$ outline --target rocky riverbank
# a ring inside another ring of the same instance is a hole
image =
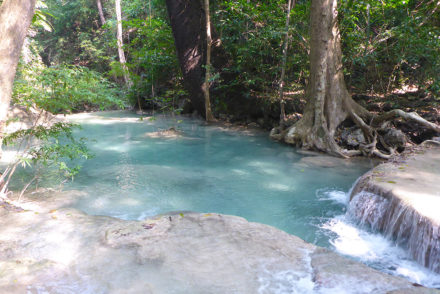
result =
[[[36,196],[23,205],[24,211],[11,210],[10,206],[0,206],[0,293],[7,293],[316,293],[398,293],[438,293],[434,290],[416,286],[401,278],[390,276],[324,249],[305,242],[298,238],[266,225],[248,222],[243,218],[218,214],[172,213],[141,221],[126,221],[108,217],[90,216],[69,208],[66,195],[51,192]],[[71,197],[81,197],[81,193],[76,193]]]
[[[350,213],[362,223],[366,224],[384,233],[402,247],[407,249],[412,257],[421,264],[440,274],[440,147],[435,143],[425,145],[393,161],[379,165],[361,178],[355,186],[351,195]]]

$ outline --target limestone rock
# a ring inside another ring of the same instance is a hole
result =
[[[266,225],[247,222],[244,218],[215,214],[182,213],[159,216],[141,221],[126,221],[108,217],[90,216],[73,209],[61,208],[55,211],[41,211],[6,212],[0,219],[0,293],[125,293],[129,294],[146,293],[223,293],[325,293],[344,289],[343,293],[385,293],[389,291],[411,289],[417,293],[423,293],[424,288],[415,287],[403,279],[387,275],[308,243],[296,237]]]
[[[269,135],[271,139],[278,141],[282,141],[283,139],[284,133],[282,132],[281,131],[278,127],[274,127],[276,128],[272,128]]]
[[[408,140],[405,135],[401,130],[393,129],[388,129],[383,138],[386,144],[393,147],[399,148],[403,148],[407,142]]]
[[[341,138],[344,143],[349,146],[353,147],[357,147],[361,144],[365,144],[365,139],[362,130],[358,128],[347,128],[349,129],[344,129],[341,134]]]
[[[326,290],[332,293],[349,293],[352,291],[356,293],[383,293],[387,292],[389,288],[399,289],[399,292],[407,287],[407,281],[390,276],[379,272],[363,264],[348,259],[322,248],[317,248],[311,256],[311,262],[314,272],[315,290]],[[422,289],[416,289],[412,287],[410,289],[416,293],[423,293]]]
[[[433,145],[417,150],[406,159],[395,162],[389,162],[380,165],[369,172],[360,179],[352,191],[349,212],[360,221],[371,226],[375,229],[383,232],[407,250],[416,261],[440,274],[440,216],[438,208],[440,207],[440,147]]]

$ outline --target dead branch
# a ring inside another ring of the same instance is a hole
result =
[[[401,118],[408,121],[413,121],[427,128],[435,131],[439,133],[440,133],[440,127],[436,124],[430,122],[421,117],[415,112],[406,112],[402,110],[398,109],[396,109],[385,113],[381,115],[375,116],[372,118],[371,125],[374,127],[378,127],[383,123],[387,121],[393,120],[400,117]]]

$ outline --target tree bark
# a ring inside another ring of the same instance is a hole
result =
[[[200,115],[205,116],[205,97],[203,87],[205,80],[205,68],[207,56],[206,25],[206,19],[204,9],[204,2],[200,0],[167,0],[166,3],[174,38],[178,58],[183,77],[185,87],[189,93],[192,106]],[[221,44],[221,41],[214,28],[211,24],[211,75],[213,71],[220,75],[222,81],[226,83],[235,79],[236,75],[223,70],[230,66],[230,61]],[[226,94],[216,92],[215,88],[216,82],[210,82],[211,95]],[[237,100],[235,95],[228,95],[233,99]],[[229,89],[228,94],[233,90]]]
[[[167,0],[166,3],[175,42],[177,54],[184,80],[184,84],[190,95],[190,99],[194,109],[202,115],[205,115],[205,107],[203,86],[204,78],[204,72],[203,67],[206,57],[204,53],[204,46],[206,33],[203,31],[205,21],[202,12],[201,1],[197,0],[192,0],[186,1],[180,0]]]
[[[204,6],[206,26],[206,52],[205,75],[205,80],[203,86],[205,101],[205,117],[206,121],[215,121],[214,117],[211,110],[210,95],[210,90],[211,68],[211,49],[212,45],[211,26],[210,17],[209,0],[204,0]]]
[[[310,30],[311,35],[310,68],[310,78],[308,88],[306,92],[308,102],[302,119],[290,128],[286,134],[285,141],[289,143],[299,145],[307,149],[314,149],[339,155],[341,155],[341,151],[335,141],[334,136],[336,129],[342,121],[348,117],[347,106],[351,104],[351,98],[346,88],[343,76],[342,69],[340,39],[337,21],[337,0],[312,0]]]
[[[130,88],[131,88],[132,84],[131,80],[129,76],[129,72],[126,64],[126,60],[123,48],[123,40],[122,23],[121,2],[121,0],[115,0],[115,6],[117,22],[117,39],[118,53],[121,66],[123,70],[123,74],[126,85]]]
[[[101,0],[97,0],[96,3],[97,1],[97,6],[100,19],[101,23],[101,25],[105,25],[106,22],[102,6],[102,4]]]
[[[4,0],[0,7],[0,145],[4,136],[3,132],[5,127],[7,113],[10,103],[15,75],[24,40],[27,34],[28,29],[33,17],[35,8],[35,0]]]

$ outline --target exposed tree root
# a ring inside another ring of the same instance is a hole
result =
[[[426,120],[421,117],[415,112],[410,112],[412,113],[405,112],[399,109],[395,109],[380,115],[376,116],[375,115],[372,119],[371,124],[373,127],[380,126],[385,122],[390,121],[399,117],[405,120],[415,122],[427,128],[437,132],[440,133],[440,126],[437,125]]]
[[[431,140],[427,140],[421,143],[423,144],[420,145],[426,145],[430,146],[428,145],[440,146],[440,142],[439,141]]]
[[[312,149],[325,152],[335,156],[346,158],[357,156],[361,156],[376,157],[384,159],[389,159],[398,154],[397,150],[400,146],[394,146],[385,140],[383,135],[393,128],[391,124],[395,119],[401,119],[415,123],[434,131],[440,133],[440,126],[430,122],[421,117],[415,112],[408,113],[399,109],[393,110],[383,114],[376,115],[369,112],[352,100],[350,96],[346,96],[347,102],[345,104],[346,116],[352,120],[356,126],[362,130],[366,142],[359,144],[358,148],[354,150],[347,150],[338,145],[330,131],[323,125],[319,128],[313,125],[314,122],[310,115],[305,115],[302,120],[291,126],[286,129],[282,128],[272,130],[271,137],[274,139],[296,145],[305,149]],[[440,142],[429,140],[430,144],[440,145]]]
[[[383,137],[379,133],[380,130],[385,131],[390,128],[389,123],[396,119],[401,118],[407,121],[411,121],[436,132],[440,133],[440,126],[439,126],[424,119],[415,112],[409,113],[399,109],[395,109],[380,115],[371,115],[369,118],[370,122],[368,123],[358,116],[354,111],[350,111],[350,116],[355,124],[362,130],[366,139],[369,144],[363,146],[361,143],[360,150],[364,155],[372,156],[376,156],[380,158],[387,159],[393,157],[396,153],[397,146],[390,146]],[[379,143],[382,148],[378,148]]]

